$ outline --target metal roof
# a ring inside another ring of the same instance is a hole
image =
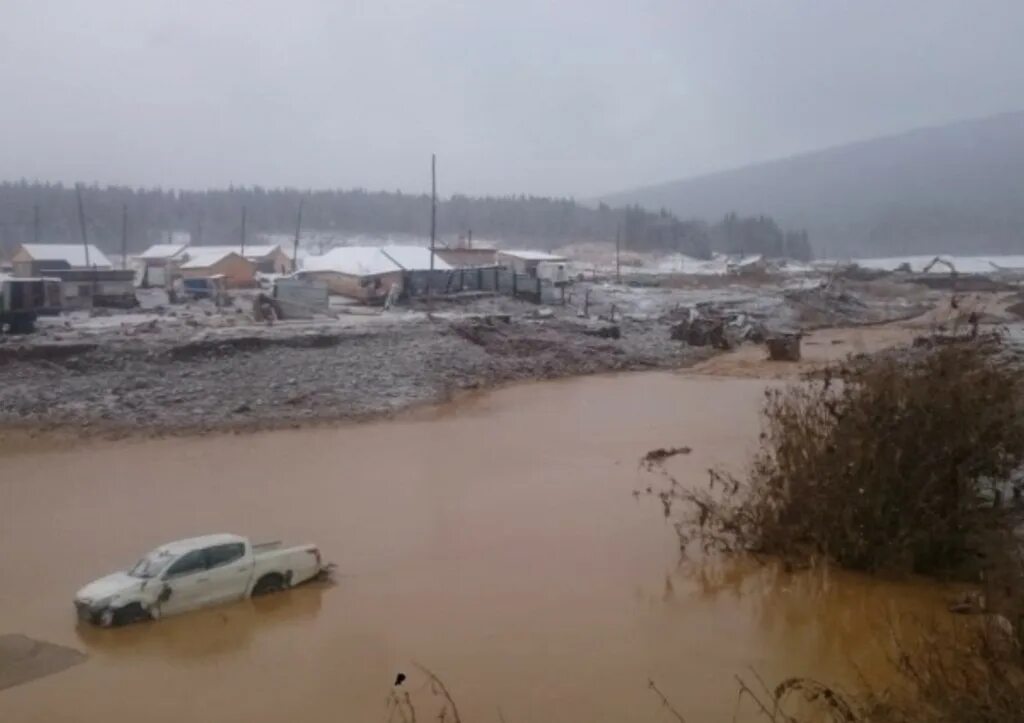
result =
[[[255,244],[256,245],[246,244],[244,247],[244,254],[241,244],[228,245],[194,246],[189,247],[189,256],[194,252],[199,253],[211,253],[215,251],[236,253],[248,259],[259,259],[267,257],[280,250],[287,255],[278,244],[263,245]]]
[[[185,269],[207,268],[212,266],[229,256],[234,255],[238,255],[237,251],[231,249],[226,247],[212,247],[208,248],[192,247],[189,252],[189,259],[180,265],[180,268]]]
[[[568,261],[567,257],[556,255],[546,252],[532,250],[498,249],[500,254],[528,261],[542,261],[563,262]]]
[[[302,271],[311,272],[334,272],[357,276],[369,276],[402,271],[421,271],[430,269],[430,249],[424,246],[357,246],[337,247],[320,256],[310,256],[303,259]],[[434,252],[434,270],[449,270],[453,268]]]
[[[170,244],[155,244],[146,249],[138,258],[143,259],[169,259],[181,255],[188,247],[188,243],[180,243],[176,244],[172,243]]]
[[[90,268],[94,266],[99,268],[112,266],[111,262],[98,248],[91,244],[88,245],[89,257],[87,264],[85,250],[82,244],[43,244],[27,243],[20,247],[31,256],[33,261],[41,262],[50,261],[62,261],[73,267]]]

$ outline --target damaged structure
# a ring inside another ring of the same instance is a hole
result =
[[[566,266],[570,260],[566,257],[541,251],[523,250],[499,250],[497,254],[496,261],[498,265],[505,267],[517,274],[521,274],[534,278],[543,279],[556,283],[566,282],[567,276]]]
[[[448,247],[436,248],[436,255],[444,260],[451,266],[457,268],[494,268],[497,264],[497,250],[492,248]]]
[[[299,278],[324,281],[330,293],[350,298],[366,303],[383,303],[390,294],[400,294],[406,285],[417,282],[416,276],[429,276],[432,268],[434,273],[451,271],[453,267],[436,253],[424,246],[357,246],[337,247],[320,256],[307,257],[297,274]]]
[[[134,271],[114,269],[108,258],[94,245],[65,244],[22,244],[12,259],[12,269],[16,278],[43,278],[59,280],[61,285],[61,307],[66,310],[85,309],[97,307],[130,308],[137,305],[134,288]]]
[[[180,274],[179,268],[181,264],[188,260],[188,251],[189,247],[187,243],[166,243],[152,245],[137,257],[138,273],[137,283],[144,288],[151,287],[170,287],[175,278]]]

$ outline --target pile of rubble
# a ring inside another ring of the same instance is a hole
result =
[[[670,316],[676,320],[671,327],[671,339],[681,341],[691,346],[703,347],[708,346],[721,350],[729,350],[746,341],[763,343],[767,335],[763,322],[746,313],[731,311],[710,305],[699,304],[695,307],[678,309]]]

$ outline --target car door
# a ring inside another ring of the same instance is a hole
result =
[[[243,599],[250,581],[252,566],[252,557],[246,555],[246,545],[242,542],[235,542],[208,547],[205,551],[208,582],[205,599],[208,604]]]
[[[207,595],[207,565],[204,550],[200,549],[186,553],[173,562],[162,575],[163,585],[160,596],[160,612],[166,615],[179,613],[202,606]]]

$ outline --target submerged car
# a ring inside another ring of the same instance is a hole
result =
[[[142,558],[129,570],[114,573],[89,583],[75,594],[74,603],[79,619],[107,627],[180,613],[199,608],[282,590],[326,574],[330,568],[323,563],[319,548],[312,544],[286,547],[280,541],[253,545],[246,537],[230,534],[216,534],[180,540],[160,546]]]

